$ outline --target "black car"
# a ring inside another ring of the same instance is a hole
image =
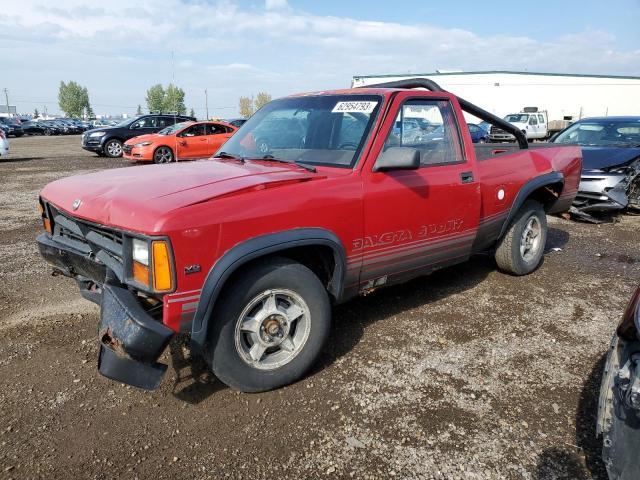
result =
[[[59,135],[64,133],[62,129],[59,124],[52,120],[42,120],[37,122],[45,128],[45,134],[48,135]]]
[[[238,128],[242,126],[243,124],[247,122],[248,119],[246,118],[237,118],[235,119],[231,119],[227,121],[227,123],[234,126]]]
[[[639,478],[640,466],[640,307],[640,287],[638,287],[629,303],[610,345],[602,380],[599,402],[596,433],[603,438],[603,458],[610,480],[635,480]]]
[[[30,120],[22,123],[22,129],[24,134],[29,135],[52,135],[56,133],[54,131],[55,127],[36,121]]]
[[[16,137],[21,137],[24,133],[22,129],[21,124],[19,120],[13,119],[15,118],[0,117],[0,122],[9,129],[5,129],[7,136],[12,135]]]
[[[583,162],[579,189],[571,210],[572,214],[578,218],[596,223],[601,220],[593,214],[612,213],[622,211],[640,213],[640,116],[620,116],[616,117],[601,117],[581,119],[553,137],[551,141],[557,144],[570,144],[582,146]]]
[[[106,156],[114,158],[122,156],[124,142],[134,137],[157,132],[168,126],[181,122],[188,121],[195,121],[194,117],[181,115],[161,114],[152,114],[137,117],[133,119],[128,119],[112,127],[103,127],[86,131],[82,136],[82,148],[96,153],[100,156]]]

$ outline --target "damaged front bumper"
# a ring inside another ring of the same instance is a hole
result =
[[[109,268],[89,256],[57,242],[47,235],[43,234],[36,238],[41,254],[54,268],[57,272],[75,279],[83,296],[101,306],[101,316],[98,336],[100,344],[98,367],[101,374],[109,378],[141,388],[151,390],[157,388],[168,366],[156,362],[173,336],[173,331],[152,317],[142,306],[136,295],[124,285],[120,283]]]
[[[583,172],[576,197],[571,208],[570,213],[579,218],[590,222],[597,223],[601,221],[595,214],[616,213],[627,209],[640,211],[640,161],[632,165],[615,171],[603,171],[595,170]]]

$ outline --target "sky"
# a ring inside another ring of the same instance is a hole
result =
[[[640,0],[619,0],[615,2],[584,0],[509,2],[500,0],[435,2],[427,0],[377,1],[349,0],[298,1],[294,0],[236,1],[204,0],[105,0],[98,2],[73,0],[0,0],[0,89],[8,89],[9,102],[24,114],[37,110],[58,113],[57,94],[60,81],[74,80],[87,88],[95,114],[134,114],[139,103],[146,108],[145,93],[152,84],[173,82],[186,91],[186,106],[202,119],[205,115],[205,88],[208,93],[209,117],[231,118],[237,116],[239,97],[266,91],[275,98],[297,92],[350,87],[352,76],[398,73],[426,73],[441,70],[514,70],[591,74],[640,75]]]

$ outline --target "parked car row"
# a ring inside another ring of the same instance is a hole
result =
[[[80,120],[63,118],[57,119],[29,119],[21,120],[15,117],[0,117],[0,127],[7,136],[11,136],[20,137],[24,135],[49,135],[72,134],[79,134],[91,128],[90,124]]]

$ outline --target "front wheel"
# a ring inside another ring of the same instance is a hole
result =
[[[113,158],[117,158],[122,156],[123,151],[123,147],[122,142],[116,139],[111,139],[106,142],[104,146],[104,152],[108,157]]]
[[[547,228],[546,215],[542,206],[539,202],[532,200],[527,200],[519,210],[499,244],[496,250],[495,257],[498,267],[504,272],[519,276],[531,273],[539,266],[542,260],[547,237]]]
[[[153,160],[155,164],[169,163],[173,161],[174,157],[173,152],[170,147],[162,146],[156,149],[153,155]]]
[[[291,383],[301,378],[313,364],[319,355],[329,333],[331,314],[330,302],[324,286],[313,272],[301,264],[282,258],[276,258],[259,263],[237,278],[222,298],[210,336],[210,364],[215,375],[226,384],[235,389],[246,392],[258,392],[271,390]]]

